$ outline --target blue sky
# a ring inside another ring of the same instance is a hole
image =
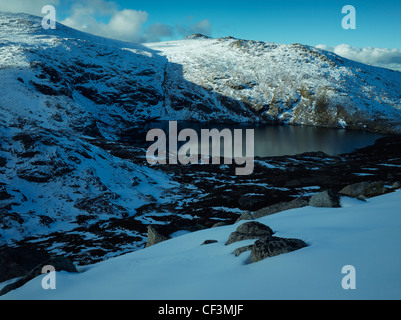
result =
[[[292,43],[297,42],[314,45],[322,43],[333,46],[344,43],[360,47],[370,46],[401,49],[401,0],[383,1],[361,0],[357,1],[337,0],[331,1],[319,0],[249,0],[217,1],[205,0],[203,1],[149,1],[140,8],[150,13],[149,22],[160,22],[174,24],[180,23],[191,15],[194,21],[208,19],[212,27],[212,35],[216,37],[230,35],[240,38],[285,43]],[[344,30],[341,26],[341,21],[344,16],[341,12],[342,6],[352,4],[356,8],[357,30]],[[121,1],[121,5],[128,7],[132,1]]]
[[[202,32],[214,37],[232,36],[238,38],[283,43],[299,43],[313,45],[321,44],[331,48],[344,44],[359,48],[374,47],[401,50],[401,0],[240,0],[139,0],[133,1],[125,0],[0,0],[0,10],[35,14],[41,16],[41,7],[50,3],[56,7],[58,21],[80,30],[122,40],[143,42],[180,39],[192,32]],[[357,30],[345,30],[340,26],[344,15],[340,10],[346,5],[353,5],[356,10]]]
[[[50,3],[56,7],[58,21],[84,31],[125,40],[146,42],[151,41],[180,39],[189,33],[197,31],[207,33],[213,37],[221,37],[230,35],[237,38],[283,43],[300,43],[312,45],[323,44],[330,47],[345,44],[360,48],[367,47],[395,49],[401,50],[401,0],[233,0],[133,0],[0,0],[0,10],[6,11],[23,12],[40,15],[42,6]],[[340,10],[346,5],[352,5],[356,8],[357,30],[345,30],[340,26],[344,15]]]
[[[285,43],[293,43],[297,42],[310,45],[325,44],[329,46],[335,46],[341,44],[347,44],[357,47],[370,47],[393,48],[401,49],[401,0],[384,0],[380,1],[364,0],[351,1],[345,0],[246,0],[210,0],[196,1],[180,0],[160,1],[96,0],[79,1],[95,8],[102,2],[114,3],[118,10],[128,9],[147,13],[147,19],[141,26],[141,32],[154,25],[170,27],[169,36],[160,37],[160,40],[180,39],[186,32],[197,31],[196,24],[203,21],[204,28],[199,31],[207,31],[212,37],[218,37],[230,35],[239,38]],[[341,26],[341,21],[345,15],[341,13],[342,6],[350,4],[356,8],[357,30],[344,30]],[[72,14],[71,9],[76,1],[59,0],[58,10],[60,18],[64,18]],[[110,15],[100,15],[96,18],[106,22]]]

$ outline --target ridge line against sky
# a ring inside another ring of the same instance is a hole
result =
[[[309,0],[249,0],[245,2],[238,0],[213,0],[193,1],[173,0],[169,1],[87,0],[0,0],[0,11],[21,12],[42,16],[42,6],[50,4],[56,8],[58,22],[79,30],[106,37],[135,42],[154,42],[181,39],[196,32],[215,37],[233,36],[237,38],[279,43],[301,43],[332,51],[347,58],[369,64],[401,71],[401,0],[384,0],[380,1],[370,0],[333,0],[329,1]],[[355,30],[344,30],[341,23],[345,15],[341,12],[343,7],[350,4],[355,7],[357,27]]]

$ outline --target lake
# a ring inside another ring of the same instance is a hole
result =
[[[374,144],[376,140],[384,136],[379,134],[363,131],[305,126],[275,125],[226,124],[204,123],[198,123],[182,121],[178,121],[178,133],[184,129],[191,129],[195,131],[199,137],[198,141],[191,140],[192,148],[201,148],[201,132],[205,129],[216,129],[220,131],[224,129],[229,129],[232,133],[236,129],[242,129],[242,141],[243,155],[245,155],[246,129],[254,129],[254,155],[257,157],[267,157],[291,155],[299,154],[307,152],[323,152],[332,156],[352,152],[357,149],[365,147]],[[152,122],[141,128],[142,134],[137,134],[134,129],[131,134],[124,135],[123,140],[134,144],[140,139],[146,142],[146,133],[151,129],[162,129],[166,134],[168,142],[169,125],[169,121]],[[178,142],[178,150],[185,142]],[[223,143],[221,143],[221,154],[223,154]],[[146,143],[151,146],[151,141]]]

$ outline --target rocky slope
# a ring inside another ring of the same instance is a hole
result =
[[[56,30],[42,30],[40,18],[19,14],[0,14],[0,194],[0,245],[23,239],[29,236],[61,232],[58,238],[62,241],[63,233],[79,227],[85,228],[94,220],[104,223],[113,217],[118,218],[135,215],[135,209],[151,201],[163,203],[164,193],[176,185],[164,174],[113,156],[101,145],[93,145],[94,140],[101,139],[105,145],[107,139],[115,139],[120,131],[141,119],[141,112],[146,109],[146,116],[152,116],[152,107],[157,107],[162,96],[163,59],[138,46],[92,36],[58,25]],[[131,242],[131,248],[144,241],[142,234],[133,227],[131,232],[126,231],[124,243]],[[109,245],[119,242],[122,230],[110,228],[108,232]],[[85,237],[85,232],[79,235],[71,236],[78,238]],[[91,249],[86,247],[88,257]]]

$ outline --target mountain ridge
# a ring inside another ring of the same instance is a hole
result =
[[[341,57],[333,53],[309,46],[299,44],[283,45],[258,41],[237,39],[230,37],[214,39],[196,37],[196,38],[161,43],[145,44],[145,46],[157,51],[171,62],[176,63],[182,66],[185,80],[198,85],[206,91],[236,100],[256,116],[256,122],[269,122],[299,125],[308,125],[365,130],[387,133],[400,133],[401,97],[399,86],[401,82],[401,72],[370,66]]]
[[[42,101],[61,100],[66,104],[74,105],[90,119],[82,130],[90,135],[109,134],[116,128],[121,131],[138,121],[156,118],[171,120],[267,123],[319,126],[365,130],[383,133],[401,133],[401,72],[369,66],[340,57],[333,53],[312,47],[299,44],[284,45],[258,41],[237,39],[230,37],[214,39],[195,35],[189,39],[148,44],[135,44],[99,37],[75,30],[58,23],[55,30],[42,30],[40,17],[12,14],[2,14],[1,19],[3,45],[0,66],[9,70],[16,67],[20,70],[13,80],[13,86],[38,94]]]

